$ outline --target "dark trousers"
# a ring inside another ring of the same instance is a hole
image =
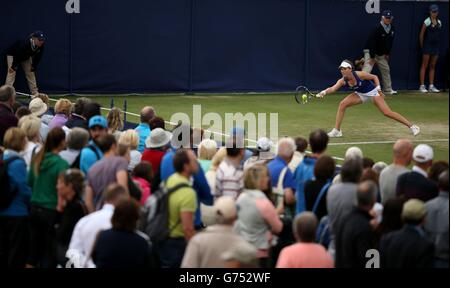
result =
[[[29,225],[30,233],[30,249],[27,263],[35,267],[50,268],[56,268],[56,247],[55,226],[54,228],[57,213],[56,210],[52,210],[33,205],[32,206],[30,212],[30,221]]]
[[[185,251],[186,247],[186,242],[184,238],[168,238],[168,239],[160,243],[154,245],[154,252],[157,255],[159,262],[161,268],[180,268]]]
[[[28,253],[28,217],[18,217],[0,216],[0,268],[24,268],[25,266]]]

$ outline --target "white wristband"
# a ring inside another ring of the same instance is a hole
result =
[[[376,90],[379,91],[377,90],[381,90],[381,88],[379,84],[377,87],[376,85]]]

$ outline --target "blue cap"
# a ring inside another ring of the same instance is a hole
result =
[[[89,128],[91,128],[95,126],[99,126],[103,128],[107,128],[107,119],[106,121],[105,117],[97,115],[98,116],[93,116],[89,121]]]
[[[433,12],[435,12],[439,11],[439,8],[437,4],[434,4],[430,5],[430,6],[429,10]]]
[[[34,37],[36,37],[38,40],[43,41],[45,40],[45,37],[44,32],[40,31],[36,31],[34,32],[33,32],[31,36]]]
[[[388,19],[394,18],[393,17],[393,15],[391,11],[389,10],[385,10],[382,12],[382,16]]]

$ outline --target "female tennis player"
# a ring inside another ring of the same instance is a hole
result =
[[[343,77],[337,81],[335,85],[324,90],[315,96],[323,98],[327,94],[332,93],[338,90],[342,87],[346,87],[354,91],[340,102],[336,118],[335,128],[334,128],[328,133],[329,137],[342,137],[341,124],[344,118],[345,110],[349,107],[367,102],[372,101],[375,105],[385,116],[395,120],[405,125],[410,128],[413,135],[415,136],[420,133],[420,129],[418,126],[414,125],[401,115],[391,110],[385,101],[380,86],[379,78],[375,75],[360,71],[354,71],[352,63],[348,60],[344,60],[339,67],[339,69]]]

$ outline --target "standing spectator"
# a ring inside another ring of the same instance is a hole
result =
[[[16,96],[15,89],[11,86],[4,85],[0,87],[0,145],[2,145],[5,132],[11,127],[17,127],[18,121],[13,111],[12,107],[15,102]]]
[[[291,161],[289,164],[289,168],[293,174],[295,171],[299,164],[302,162],[305,155],[305,152],[308,146],[308,141],[302,137],[297,137],[294,139],[296,146],[296,151],[295,151]]]
[[[423,144],[419,144],[414,150],[413,154],[414,166],[412,167],[412,171],[399,176],[395,195],[404,197],[406,200],[414,198],[424,201],[430,200],[438,196],[439,191],[436,183],[428,179],[427,171],[431,167],[433,160],[433,149],[429,145]]]
[[[36,116],[41,120],[41,124],[40,133],[41,142],[45,142],[46,139],[49,131],[49,128],[47,124],[42,121],[42,118],[44,115],[48,110],[48,106],[44,103],[42,99],[38,97],[35,97],[34,99],[30,101],[29,106],[29,108],[32,114]]]
[[[155,112],[154,108],[150,106],[146,106],[141,110],[140,117],[140,124],[134,129],[138,132],[139,136],[139,143],[138,148],[137,150],[141,153],[143,153],[145,148],[145,140],[150,136],[151,132],[150,126],[149,125],[150,121],[154,118],[156,113]]]
[[[147,149],[143,152],[141,160],[146,161],[152,164],[152,167],[154,175],[159,174],[161,162],[166,152],[169,148],[172,137],[172,133],[166,131],[161,128],[155,128],[147,139],[146,142]]]
[[[382,161],[379,161],[375,163],[372,167],[373,171],[374,170],[379,176],[381,172],[382,171],[388,166],[387,163],[386,163]]]
[[[130,129],[121,133],[120,138],[119,136],[118,144],[125,145],[129,147],[130,149],[130,161],[128,167],[128,171],[133,171],[134,167],[140,162],[141,162],[142,155],[137,149],[137,148],[139,141],[139,136],[137,132],[134,130]]]
[[[258,250],[258,255],[261,267],[268,268],[269,251],[271,247],[272,233],[278,234],[282,231],[283,225],[274,206],[263,191],[268,190],[270,177],[267,168],[261,165],[255,165],[246,170],[244,177],[244,186],[245,190],[240,195],[237,200],[238,214],[238,220],[235,226],[236,232],[244,238],[248,242],[254,245]]]
[[[354,147],[349,147],[346,151],[344,158],[344,161],[350,159],[354,159],[358,158],[363,159],[363,153],[361,149],[359,147],[353,146]],[[334,178],[332,184],[335,184],[342,183],[342,181],[340,173],[338,173]]]
[[[271,150],[272,142],[271,140],[265,137],[261,137],[257,142],[256,149],[254,155],[247,159],[244,163],[244,171],[253,165],[258,164],[264,165],[274,159],[276,155],[269,150]]]
[[[31,190],[26,181],[27,169],[24,159],[20,156],[20,152],[24,149],[27,141],[25,133],[21,129],[13,127],[7,130],[4,136],[4,145],[6,149],[2,156],[4,161],[9,161],[7,173],[9,180],[9,187],[10,191],[15,191],[15,195],[8,207],[0,210],[0,268],[22,268],[25,266],[28,249],[28,220]],[[2,190],[2,194],[7,192]]]
[[[295,143],[292,138],[281,138],[278,142],[278,153],[276,158],[270,162],[267,166],[275,195],[275,205],[279,212],[280,207],[284,212],[284,216],[290,219],[293,219],[295,215],[295,188],[293,175],[289,169],[288,164],[291,160],[296,149]]]
[[[369,212],[371,211],[376,201],[376,197],[378,193],[377,185],[372,181],[366,181],[359,184],[356,195],[357,195],[357,204],[341,223],[337,230],[335,230],[336,234],[335,244],[336,246],[336,268],[365,268],[367,260],[366,256],[366,252],[371,249],[375,248],[374,243],[375,236],[371,224],[372,217]]]
[[[87,126],[89,126],[90,120],[92,117],[97,116],[101,116],[101,108],[100,104],[93,102],[87,102],[89,103],[85,103],[83,107],[83,111],[82,115],[86,120],[86,122]],[[90,127],[86,127],[86,129],[90,129],[88,128]]]
[[[312,154],[305,156],[303,160],[299,165],[296,170],[294,175],[295,183],[296,215],[306,210],[304,190],[304,186],[307,180],[313,179],[314,175],[314,167],[317,160],[321,156],[325,153],[328,143],[329,137],[325,131],[319,129],[310,133],[309,138],[309,143],[311,147]]]
[[[71,167],[79,169],[80,167],[81,150],[88,144],[89,138],[89,132],[83,128],[75,127],[70,130],[70,131],[66,138],[67,142],[67,149],[60,152],[60,156],[65,160],[66,160]]]
[[[334,264],[331,256],[327,252],[323,246],[315,243],[316,233],[318,222],[316,216],[310,212],[303,212],[295,217],[293,225],[294,236],[297,242],[297,243],[284,248],[281,252],[276,267],[279,268],[333,268]]]
[[[92,253],[92,258],[97,268],[150,268],[150,247],[148,242],[148,238],[144,238],[141,233],[136,232],[137,224],[139,219],[140,207],[138,202],[133,199],[124,199],[119,202],[114,210],[114,213],[111,219],[112,228],[108,230],[99,233]]]
[[[92,213],[80,219],[76,225],[73,231],[67,255],[69,258],[73,256],[79,261],[74,264],[79,266],[74,268],[82,268],[95,267],[95,266],[91,259],[92,251],[96,237],[100,231],[106,230],[111,228],[111,219],[116,205],[123,199],[128,199],[129,197],[127,190],[121,185],[114,183],[107,187],[104,192],[104,197],[105,203],[101,210]]]
[[[157,128],[162,128],[160,129],[166,130],[165,127],[165,122],[163,118],[156,116],[151,120],[149,125],[151,130],[152,131]]]
[[[327,210],[326,201],[327,193],[329,188],[331,184],[332,178],[336,167],[335,162],[330,156],[324,155],[317,160],[314,169],[314,180],[308,180],[305,184],[305,191],[306,211],[312,211],[317,217],[317,219],[321,219],[328,214]]]
[[[84,191],[84,176],[80,170],[76,169],[70,169],[59,174],[57,185],[56,187],[59,199],[58,202],[57,211],[62,214],[58,217],[56,229],[57,253],[58,263],[63,266],[68,261],[65,257],[76,223],[87,214],[87,209],[81,198]]]
[[[210,170],[212,159],[215,154],[217,151],[217,144],[214,140],[210,139],[205,139],[199,144],[198,149],[198,157],[200,165],[202,168],[204,172],[206,172]]]
[[[107,186],[113,183],[117,183],[128,189],[128,162],[123,157],[117,156],[117,144],[114,136],[108,133],[107,135],[100,137],[97,142],[98,147],[100,148],[103,154],[103,158],[94,164],[89,171],[88,176],[88,182],[89,184],[86,192],[85,201],[90,211],[96,210],[100,209],[104,202],[104,191]]]
[[[439,196],[427,202],[425,205],[427,212],[427,218],[425,222],[425,231],[429,239],[434,242],[436,248],[435,253],[435,267],[444,268],[449,268],[449,173],[446,169],[439,177],[439,189],[440,191]]]
[[[48,126],[50,130],[54,128],[55,127],[64,127],[70,115],[72,108],[72,104],[70,100],[61,98],[56,102],[55,107],[55,115],[50,122]]]
[[[215,194],[213,195],[217,198],[221,196],[230,196],[236,199],[242,191],[244,187],[243,182],[243,172],[241,162],[244,158],[245,152],[245,148],[239,148],[238,142],[231,138],[227,141],[226,151],[227,149],[227,155],[221,163],[218,168],[216,172]]]
[[[379,247],[380,241],[383,236],[391,232],[396,231],[401,229],[403,225],[401,217],[403,206],[405,201],[401,198],[392,198],[387,200],[383,206],[382,220],[375,230],[376,237],[375,240],[375,247]]]
[[[41,148],[40,136],[40,132],[41,122],[39,118],[33,115],[28,115],[23,117],[19,121],[19,126],[25,133],[27,137],[27,143],[25,149],[21,153],[27,165],[27,169],[29,170],[33,157],[38,153]]]
[[[77,98],[72,108],[73,108],[71,112],[70,118],[68,120],[65,125],[70,129],[77,127],[81,128],[88,129],[88,125],[87,120],[83,115],[83,110],[86,104],[92,102],[89,98],[83,97],[79,97],[81,98]]]
[[[120,108],[114,107],[108,112],[107,116],[108,128],[108,133],[114,135],[117,141],[118,141],[124,127],[123,113],[122,112]]]
[[[192,150],[184,149],[180,149],[175,154],[173,158],[173,163],[176,173],[168,178],[166,184],[167,189],[170,189],[181,184],[185,184],[186,186],[170,193],[168,204],[170,233],[167,239],[160,243],[155,243],[156,249],[162,268],[180,268],[182,260],[187,244],[195,234],[194,225],[194,217],[197,207],[196,194],[189,182],[190,177],[194,174],[198,172],[199,166],[195,155]]]
[[[434,247],[433,243],[427,239],[423,227],[426,215],[426,209],[424,203],[417,199],[410,199],[404,204],[402,212],[402,218],[405,225],[401,230],[390,233],[384,236],[381,240],[380,247],[381,267],[386,268],[429,268],[433,267]]]
[[[99,138],[105,136],[107,133],[107,123],[105,118],[97,115],[92,117],[89,121],[89,131],[91,138],[89,142],[89,146],[82,149],[80,156],[80,170],[86,175],[87,175],[92,165],[99,161],[103,156],[102,152],[98,146],[97,142]]]
[[[362,162],[363,160],[363,169],[370,168],[375,164],[374,160],[368,157],[363,157]]]
[[[197,234],[190,240],[185,253],[181,267],[184,268],[225,268],[225,262],[221,257],[221,255],[232,247],[246,241],[240,236],[233,232],[233,225],[237,217],[237,212],[235,200],[231,197],[227,196],[223,196],[216,200],[213,209],[213,213],[216,220],[217,224],[207,227],[204,231]],[[220,246],[216,244],[221,243]]]
[[[396,195],[396,189],[397,185],[398,177],[403,174],[409,172],[407,167],[411,162],[412,159],[413,145],[411,141],[406,139],[400,139],[395,142],[393,149],[393,163],[384,169],[380,174],[379,179],[381,199],[383,204]]]
[[[137,165],[136,166],[133,170],[132,175],[132,179],[133,181],[138,183],[141,191],[141,198],[140,202],[143,206],[144,205],[147,199],[151,194],[151,184],[153,180],[152,164],[146,161],[143,161]]]
[[[384,94],[397,94],[397,91],[392,89],[392,85],[389,66],[390,54],[392,48],[395,35],[395,30],[392,24],[393,16],[390,10],[383,11],[380,23],[374,28],[367,41],[364,52],[365,54],[365,62],[362,70],[367,73],[371,73],[374,65],[377,64],[382,76],[383,90]]]
[[[432,4],[429,8],[429,14],[430,16],[426,18],[422,26],[419,37],[420,45],[423,54],[422,59],[422,63],[420,71],[420,85],[419,90],[423,93],[431,92],[432,93],[439,93],[440,91],[434,86],[435,70],[436,65],[439,55],[439,45],[441,36],[440,33],[442,29],[442,23],[440,19],[438,19],[439,8],[437,4]],[[425,73],[429,65],[429,88],[427,91],[425,84]]]
[[[57,127],[49,131],[48,136],[43,148],[39,152],[32,163],[28,176],[28,184],[32,187],[32,191],[30,217],[30,250],[27,265],[33,267],[56,267],[56,258],[55,233],[54,226],[57,214],[57,194],[56,187],[59,174],[69,168],[69,164],[58,155],[65,148],[65,133],[61,128]]]
[[[214,156],[211,161],[211,165],[210,170],[205,173],[205,176],[207,180],[209,186],[211,190],[211,194],[215,196],[215,190],[216,172],[221,163],[226,156],[227,155],[227,151],[225,147],[220,147]]]
[[[225,261],[225,268],[255,268],[259,268],[258,257],[258,252],[256,248],[252,245],[244,241],[238,244],[233,246],[221,255],[221,259]]]
[[[442,173],[449,169],[449,167],[448,162],[444,161],[434,161],[430,168],[429,169],[428,174],[428,178],[436,183],[439,183],[439,178],[441,174]]]
[[[44,47],[45,37],[43,31],[35,31],[30,36],[25,39],[17,41],[6,50],[7,58],[8,72],[5,84],[8,85],[13,86],[15,81],[16,73],[20,64],[24,71],[30,91],[33,95],[38,93],[38,89],[35,74],[35,72],[44,52]]]

